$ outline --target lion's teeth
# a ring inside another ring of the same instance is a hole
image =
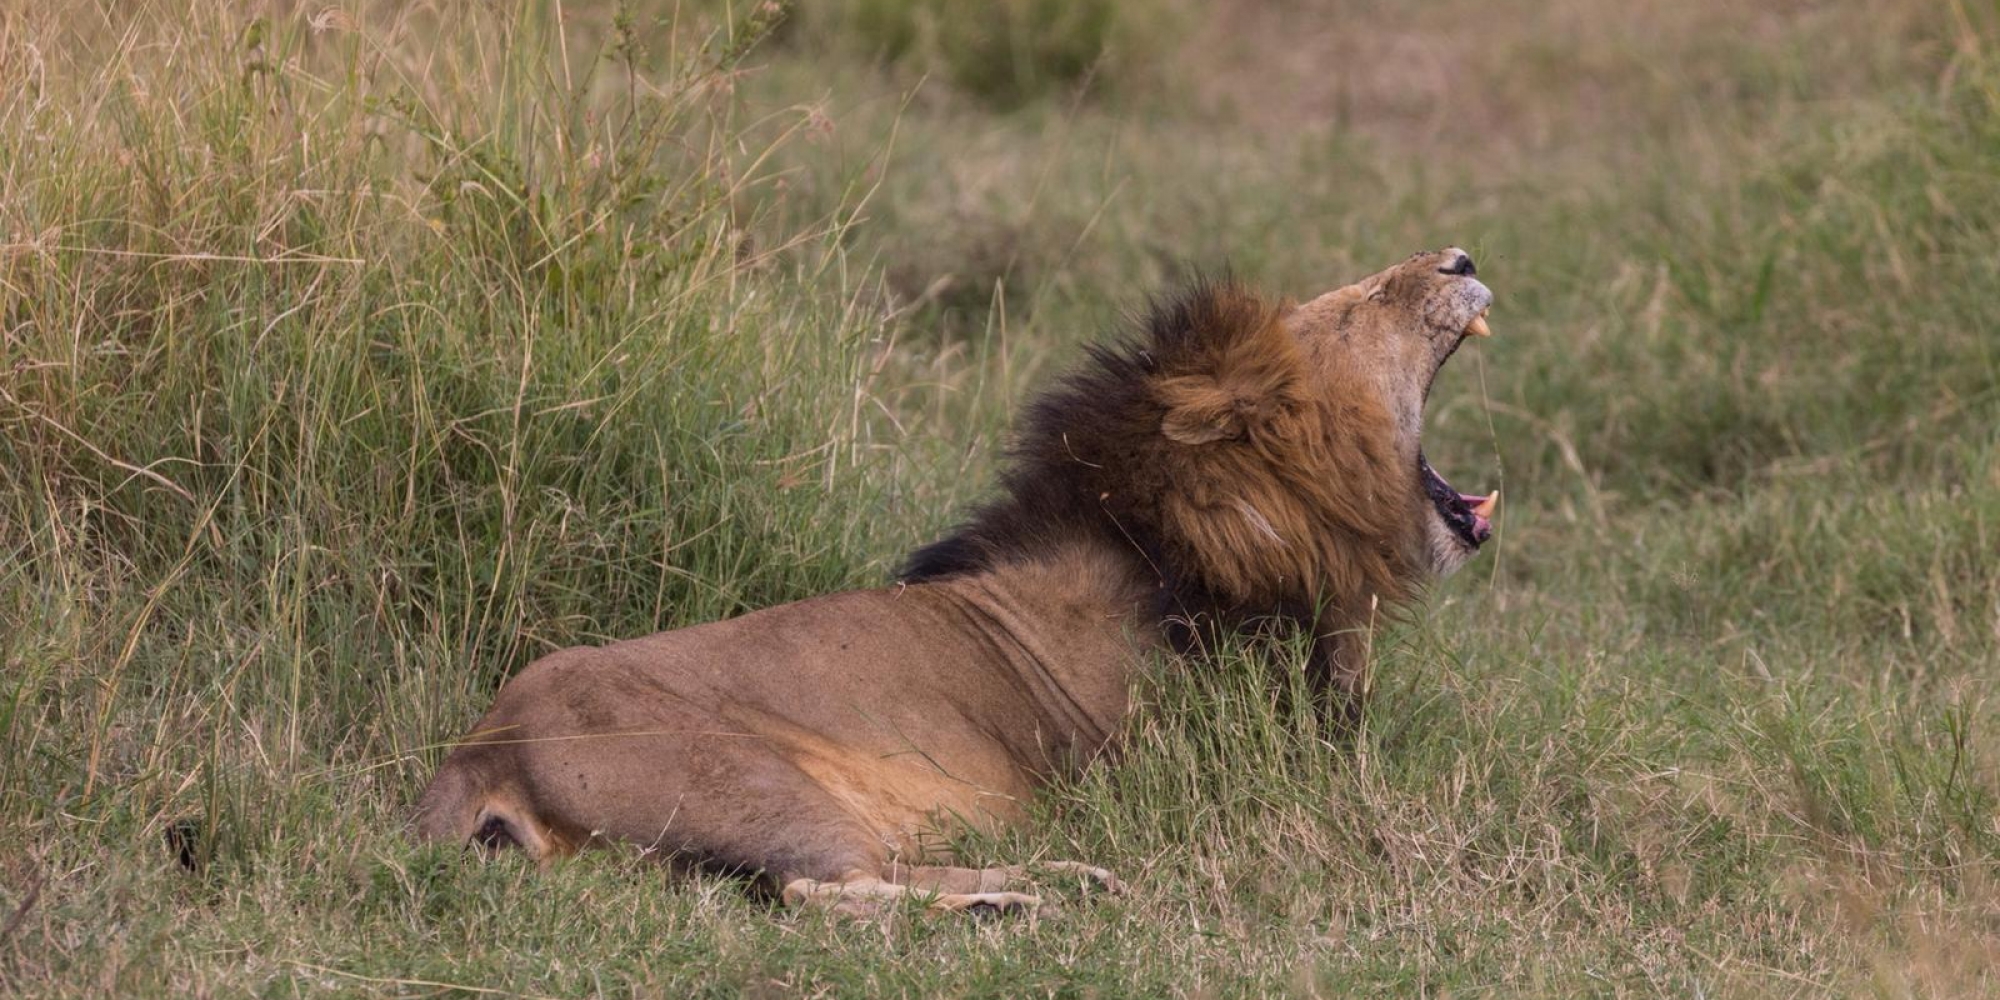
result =
[[[1500,492],[1495,490],[1470,510],[1479,517],[1490,519],[1497,508]]]
[[[1489,310],[1483,310],[1473,318],[1466,328],[1465,333],[1472,336],[1487,337],[1491,336],[1491,332],[1486,320]]]

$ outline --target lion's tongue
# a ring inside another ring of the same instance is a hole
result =
[[[1491,535],[1491,518],[1496,511],[1500,495],[1500,491],[1496,490],[1484,497],[1459,493],[1459,499],[1468,507],[1474,521],[1473,534],[1482,542]]]

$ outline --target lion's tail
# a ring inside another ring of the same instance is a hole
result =
[[[489,780],[483,770],[454,753],[440,769],[417,802],[415,831],[420,842],[474,845],[490,850],[516,846],[538,861],[569,853],[567,843],[534,811],[513,780]]]

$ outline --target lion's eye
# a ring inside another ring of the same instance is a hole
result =
[[[1448,275],[1461,276],[1471,276],[1477,273],[1474,263],[1469,254],[1460,254],[1450,266],[1439,269],[1439,273]]]

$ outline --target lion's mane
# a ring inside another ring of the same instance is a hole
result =
[[[1285,322],[1292,307],[1261,300],[1230,281],[1196,280],[1176,295],[1156,302],[1122,342],[1090,348],[1090,363],[1038,397],[1028,408],[996,495],[947,537],[912,554],[899,576],[906,582],[941,580],[1093,541],[1130,552],[1159,583],[1158,614],[1182,643],[1204,635],[1203,623],[1232,628],[1261,617],[1315,624],[1324,633],[1364,624],[1373,608],[1406,599],[1420,574],[1409,556],[1418,495],[1395,455],[1393,418],[1352,372],[1310,362],[1311,349]]]

